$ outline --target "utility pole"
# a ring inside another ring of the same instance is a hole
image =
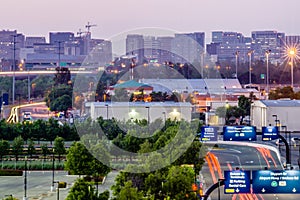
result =
[[[13,37],[13,67],[12,69],[13,73],[12,94],[12,104],[16,103],[15,102],[15,76],[16,64],[15,66],[16,62],[16,39],[17,35],[12,35]]]
[[[61,63],[60,65],[61,61],[61,50],[60,52],[61,48],[61,45],[62,41],[58,41],[58,66],[60,70],[61,68]]]

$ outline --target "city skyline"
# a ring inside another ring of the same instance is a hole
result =
[[[297,17],[297,8],[300,2],[293,0],[286,1],[286,8],[281,4],[268,0],[262,1],[254,0],[250,3],[242,4],[239,0],[220,1],[216,0],[204,1],[191,0],[188,2],[175,2],[170,0],[158,1],[160,0],[146,1],[129,0],[124,2],[120,2],[115,0],[109,1],[101,1],[91,0],[79,3],[73,1],[67,0],[62,1],[54,0],[46,4],[38,0],[16,1],[10,1],[6,0],[1,2],[1,10],[0,14],[1,20],[0,25],[0,29],[16,30],[21,33],[27,36],[43,36],[48,39],[49,32],[78,32],[79,30],[86,31],[87,22],[97,25],[91,28],[93,38],[100,38],[109,39],[121,33],[136,29],[148,27],[159,27],[163,29],[169,29],[178,32],[189,32],[202,31],[206,33],[207,43],[211,38],[211,32],[220,30],[240,32],[249,37],[252,31],[261,30],[276,30],[280,32],[284,32],[288,35],[300,35],[300,27],[296,27],[300,22],[300,18]]]

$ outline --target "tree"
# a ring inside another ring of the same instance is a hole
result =
[[[50,152],[48,148],[47,144],[42,144],[41,146],[43,157],[44,155],[44,161],[46,157]]]
[[[70,85],[66,85],[60,84],[61,85],[57,85],[51,89],[51,90],[47,95],[45,99],[46,104],[50,109],[52,111],[64,111],[66,115],[66,112],[67,110],[72,107],[72,88]]]
[[[119,102],[129,102],[130,98],[128,95],[127,91],[125,90],[127,89],[121,88],[115,88],[114,94],[115,93],[111,98],[112,98],[112,101]]]
[[[250,112],[252,100],[250,98],[246,97],[243,95],[241,95],[238,99],[238,104],[239,108],[241,108],[242,109],[244,114],[241,116],[244,117],[247,115],[250,115]]]
[[[60,163],[60,161],[61,155],[66,153],[65,145],[64,140],[62,137],[56,137],[54,141],[54,153],[57,154],[58,154],[58,157]]]
[[[36,98],[39,97],[44,97],[46,93],[53,84],[53,80],[47,76],[43,76],[39,75],[39,76],[32,80],[31,84],[32,90],[31,95]]]
[[[18,156],[22,154],[23,150],[24,141],[22,137],[20,136],[16,137],[13,141],[12,146],[13,154],[15,155],[16,159],[17,162],[18,160]]]
[[[10,146],[8,142],[8,141],[2,139],[0,142],[0,158],[2,162],[3,156],[5,156],[7,154]]]
[[[86,182],[82,179],[77,179],[77,180],[71,189],[66,199],[67,200],[92,200],[96,199],[96,195],[95,194],[94,189],[90,184]]]
[[[284,98],[294,99],[295,94],[292,87],[291,86],[287,86],[285,87],[281,87],[283,88],[278,87],[274,90],[271,90],[269,95],[269,99],[271,100],[275,100],[279,99]]]
[[[71,74],[69,69],[65,67],[56,67],[56,73],[54,79],[54,84],[57,85],[62,84],[66,84],[64,85],[70,84],[71,76]]]
[[[140,192],[139,192],[137,188],[133,187],[132,183],[131,181],[127,181],[124,186],[120,191],[120,192],[116,197],[116,199],[121,200],[129,200],[127,199],[134,200],[139,200],[143,198],[143,194]]]
[[[66,157],[65,168],[71,173],[69,174],[78,175],[90,175],[92,174],[91,169],[91,163],[93,159],[92,156],[82,143],[78,142],[74,142],[71,146]]]
[[[163,190],[167,195],[171,197],[171,199],[181,200],[182,199],[186,199],[186,195],[188,194],[195,195],[190,193],[192,184],[194,183],[194,172],[192,168],[190,167],[172,166],[170,169],[166,178],[166,181],[164,185]],[[191,199],[195,199],[194,195]]]
[[[67,161],[65,162],[65,166],[66,170],[69,170],[70,174],[83,175],[105,175],[110,171],[110,167],[105,165],[100,162],[105,160],[105,164],[109,162],[109,156],[103,147],[101,143],[98,144],[90,149],[93,154],[92,155],[84,145],[80,142],[74,142],[68,151],[67,157]],[[97,158],[94,157],[96,154]]]
[[[34,146],[34,141],[30,139],[29,141],[28,148],[28,152],[27,152],[29,156],[30,154],[31,159],[32,157],[32,155],[36,153],[36,150]]]

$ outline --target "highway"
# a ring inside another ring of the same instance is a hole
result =
[[[206,144],[210,150],[205,157],[205,163],[201,172],[204,178],[205,186],[205,190],[215,183],[218,183],[219,179],[224,179],[224,170],[234,170],[238,168],[242,170],[262,170],[266,169],[275,170],[282,170],[283,168],[282,164],[280,161],[280,155],[276,147],[260,144],[255,143],[237,142],[229,142],[219,141],[215,146],[208,144]],[[224,186],[221,186],[220,189],[220,198],[219,198],[217,189],[212,192],[210,199],[215,200],[219,199],[224,200],[272,200],[276,199],[287,200],[300,200],[300,195],[294,194],[224,194]]]
[[[24,111],[31,112],[31,117],[32,115],[33,120],[38,119],[47,119],[52,116],[53,116],[52,112],[49,111],[47,106],[45,102],[37,102],[39,103],[24,104],[12,107],[9,115],[7,118],[7,122],[14,123],[21,122],[22,120],[22,114]]]

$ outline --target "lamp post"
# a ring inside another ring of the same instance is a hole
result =
[[[236,64],[235,62],[236,68],[236,72],[235,70],[236,74],[236,79],[238,79],[238,61],[239,51],[236,51],[235,54]]]
[[[271,50],[266,50],[265,54],[266,56],[266,63],[267,71],[266,75],[267,73],[266,78],[266,82],[267,86],[266,89],[268,96],[269,94],[269,57]]]
[[[144,107],[147,108],[147,117],[148,129],[148,133],[150,133],[149,129],[151,128],[149,128],[150,122],[150,111],[149,113],[150,107],[148,106]]]
[[[108,121],[108,104],[105,104],[106,108],[106,118]]]
[[[24,172],[24,195],[23,200],[27,200],[27,156],[25,156],[25,164],[24,169],[25,167]]]
[[[162,113],[164,116],[164,122],[166,125],[166,112],[162,112]]]
[[[251,59],[253,51],[254,50],[250,50],[248,53],[249,61],[249,83],[250,85],[252,81],[251,80]]]
[[[53,192],[54,188],[54,183],[55,183],[54,179],[54,175],[55,169],[54,170],[55,166],[55,161],[54,148],[52,150],[52,181],[51,188],[51,192]]]
[[[290,58],[291,70],[291,86],[293,89],[294,82],[294,78],[292,77],[294,77],[293,73],[294,69],[293,71],[293,66],[294,58],[297,52],[296,53],[296,48],[293,48],[289,49],[289,50],[288,54]]]
[[[277,126],[278,117],[275,113],[274,115],[271,116],[275,118],[275,126]]]

